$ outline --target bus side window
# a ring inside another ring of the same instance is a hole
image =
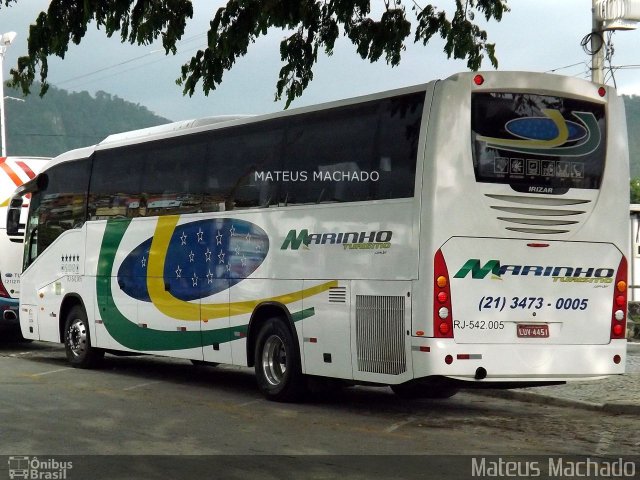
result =
[[[93,220],[97,219],[135,217],[143,215],[140,188],[144,153],[138,149],[113,149],[115,150],[99,151],[95,154],[91,176],[90,195],[88,205],[88,217]]]
[[[284,171],[296,177],[298,181],[283,182],[283,193],[287,204],[296,204],[330,202],[347,202],[412,197],[414,193],[415,176],[419,134],[425,93],[413,94],[299,116],[287,132]],[[298,180],[303,172],[306,177],[303,182]]]
[[[190,137],[185,137],[156,143],[152,148],[147,148],[144,158],[144,171],[141,182],[141,198],[146,204],[146,216],[194,213],[202,210],[203,193],[205,189],[205,175],[206,143]]]
[[[292,179],[283,183],[283,194],[287,204],[307,204],[311,203],[363,201],[370,198],[370,186],[368,180],[362,181],[362,173],[371,169],[374,157],[378,102],[370,102],[365,104],[303,115],[296,119],[295,124],[291,125],[287,132],[284,171],[291,175]]]
[[[380,118],[378,160],[374,166],[380,178],[374,183],[375,199],[402,198],[412,197],[414,193],[415,178],[418,143],[424,99],[424,92],[386,100],[382,106]]]
[[[207,195],[223,198],[226,210],[247,208],[266,207],[277,203],[278,172],[282,170],[280,153],[284,131],[279,122],[258,128],[254,127],[245,128],[242,135],[231,130],[220,134],[214,132],[211,139],[207,167],[207,179],[215,179],[215,188],[208,186]]]
[[[60,234],[69,229],[82,227],[86,219],[86,189],[89,182],[89,170],[90,166],[89,158],[57,165],[47,170],[48,183],[45,190],[39,193],[40,202],[33,214],[37,216],[37,236],[34,235],[35,228],[28,234],[37,239],[37,250],[38,254],[42,253]]]

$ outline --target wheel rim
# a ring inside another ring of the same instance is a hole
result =
[[[276,335],[271,335],[265,342],[262,355],[262,365],[264,374],[267,381],[273,386],[277,386],[282,382],[287,370],[286,361],[286,350],[282,339]]]
[[[86,352],[87,346],[87,331],[84,323],[81,319],[76,319],[71,324],[67,332],[67,344],[71,353],[76,357],[82,356]]]

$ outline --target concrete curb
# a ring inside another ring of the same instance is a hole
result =
[[[516,400],[531,403],[537,403],[554,406],[565,407],[579,408],[592,411],[604,411],[608,413],[627,415],[640,415],[640,404],[617,403],[613,402],[601,403],[597,403],[574,399],[555,397],[527,391],[487,389],[488,390],[472,390],[466,392],[473,395],[486,396],[490,397]]]
[[[603,404],[603,410],[609,413],[619,414],[626,415],[640,415],[640,404],[635,404],[619,403],[611,402]]]

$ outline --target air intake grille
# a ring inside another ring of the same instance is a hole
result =
[[[404,307],[405,300],[403,296],[384,296],[356,295],[356,336],[358,363],[358,370],[364,372],[398,375],[406,371],[405,337],[404,332]]]
[[[486,194],[491,200],[490,208],[498,212],[497,219],[505,224],[505,229],[509,231],[531,234],[562,234],[574,232],[581,224],[592,208],[590,200],[577,198],[526,196]]]
[[[329,303],[346,303],[346,287],[333,287],[329,289]]]

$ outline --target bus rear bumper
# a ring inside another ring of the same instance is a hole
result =
[[[609,344],[599,345],[546,345],[524,344],[457,344],[451,339],[416,339],[412,352],[414,378],[441,376],[490,388],[498,387],[502,384],[539,383],[594,379],[624,373],[626,360],[626,340],[612,340]]]

